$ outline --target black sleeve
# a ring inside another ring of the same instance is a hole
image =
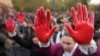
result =
[[[31,41],[25,40],[20,37],[17,35],[13,37],[12,37],[15,41],[23,47],[28,48],[26,49],[30,49],[33,45],[34,48],[36,44],[33,43],[31,39]]]
[[[6,36],[2,33],[0,33],[0,45],[4,45]]]

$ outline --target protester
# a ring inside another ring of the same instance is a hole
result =
[[[37,14],[35,20],[35,27],[34,29],[36,33],[37,38],[38,36],[39,44],[39,45],[41,48],[43,54],[44,52],[45,56],[98,56],[100,55],[99,51],[100,51],[99,47],[97,46],[93,39],[94,31],[94,13],[92,12],[90,13],[90,17],[89,19],[88,14],[86,6],[81,4],[80,2],[78,5],[78,14],[76,14],[76,12],[74,8],[72,6],[71,11],[71,13],[74,25],[74,30],[69,23],[65,23],[65,25],[70,35],[64,35],[61,40],[62,43],[60,44],[56,44],[54,45],[50,44],[49,40],[54,32],[56,28],[56,26],[53,26],[50,30],[49,26],[50,28],[50,13],[49,11],[46,15],[46,11],[44,11],[44,8],[42,8],[38,9]]]
[[[46,12],[43,7],[39,8],[36,13],[34,21],[34,26],[33,28],[36,34],[35,39],[35,41],[33,37],[31,40],[31,41],[24,40],[19,37],[17,32],[16,30],[16,26],[13,19],[9,19],[5,22],[6,28],[7,32],[8,30],[8,35],[11,37],[18,43],[22,46],[30,50],[31,52],[31,56],[98,56],[100,55],[99,51],[100,53],[100,49],[96,44],[94,40],[93,42],[94,26],[94,13],[92,12],[90,13],[90,17],[88,17],[88,14],[86,6],[81,4],[80,2],[78,5],[78,14],[76,14],[76,12],[74,8],[72,6],[71,11],[71,13],[74,25],[74,30],[69,23],[65,23],[65,26],[68,31],[68,34],[63,35],[61,39],[61,43],[60,44],[56,44],[54,45],[50,44],[50,41],[51,37],[56,29],[58,27],[55,25],[50,28],[51,24],[51,20],[50,19],[51,15],[50,10],[46,10]]]

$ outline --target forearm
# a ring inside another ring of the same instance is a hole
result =
[[[8,33],[9,37],[12,37],[13,39],[14,40],[19,44],[24,47],[26,48],[30,48],[31,44],[31,42],[26,40],[24,40],[20,37],[16,31],[12,32],[13,33],[9,32]]]
[[[39,43],[38,41],[39,47],[49,47],[50,45],[50,41],[46,42],[48,43],[43,43],[39,41]]]

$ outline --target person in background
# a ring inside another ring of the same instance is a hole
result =
[[[51,39],[51,43],[53,44],[60,43],[62,35],[62,30],[59,29],[61,28],[60,25],[57,25],[57,27]]]
[[[100,45],[100,32],[95,32],[93,39],[94,39],[97,45]]]
[[[35,56],[33,55],[38,56],[99,56],[100,54],[100,47],[98,47],[94,41],[91,39],[93,39],[94,29],[94,13],[92,12],[90,13],[90,17],[89,19],[88,14],[86,6],[81,4],[80,2],[78,5],[78,15],[77,15],[75,10],[72,6],[71,10],[71,14],[73,18],[72,18],[74,22],[75,29],[72,28],[70,24],[66,23],[65,22],[65,26],[68,31],[70,35],[66,35],[62,36],[61,42],[63,43],[59,44],[55,44],[55,45],[50,44],[50,42],[49,41],[52,35],[56,29],[57,26],[55,25],[50,28],[50,22],[51,24],[50,20],[51,22],[50,17],[51,17],[50,10],[45,11],[43,7],[39,8],[37,11],[36,16],[35,14],[34,26],[33,28],[36,34],[36,38],[38,38],[39,42],[38,40],[38,45],[35,45],[34,40],[33,42],[33,38],[31,44],[28,40],[28,42],[26,42],[20,38],[19,37],[17,34],[17,32],[15,30],[16,26],[14,25],[14,21],[12,19],[8,19],[5,24],[6,26],[7,32],[8,30],[8,35],[13,38],[14,38],[16,42],[20,44],[22,46],[27,48],[31,50],[31,52],[32,56]]]
[[[56,25],[51,28],[50,30],[49,26],[50,28],[50,12],[46,14],[47,11],[44,11],[44,8],[42,7],[38,9],[35,20],[35,24],[34,22],[35,26],[34,29],[36,33],[36,35],[39,41],[39,45],[41,49],[41,52],[45,54],[45,56],[99,56],[100,54],[100,48],[93,39],[94,31],[94,13],[92,12],[90,12],[90,17],[88,17],[88,14],[86,6],[81,4],[82,3],[78,3],[78,14],[76,14],[76,12],[74,8],[72,6],[71,11],[71,13],[74,25],[74,30],[72,27],[69,23],[65,23],[65,26],[68,31],[69,35],[63,35],[61,39],[61,44],[57,44],[53,45],[49,43],[51,42],[49,41],[52,35],[56,29],[57,27]]]
[[[5,46],[5,42],[6,38],[5,31],[4,19],[2,18],[0,18],[0,56],[7,56],[5,52],[6,50]]]
[[[36,36],[33,34],[31,38],[30,36],[30,40],[25,39],[21,38],[20,33],[19,35],[19,30],[16,29],[17,27],[14,20],[12,18],[8,18],[5,22],[6,29],[9,37],[11,38],[20,45],[20,46],[25,48],[29,50],[31,54],[31,56],[35,56],[33,55],[37,56],[41,56],[45,55],[40,52],[38,52],[39,46],[38,45]],[[34,32],[34,31],[33,30],[33,32]]]

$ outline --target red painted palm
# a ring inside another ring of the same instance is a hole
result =
[[[86,6],[81,4],[80,2],[78,5],[78,14],[76,14],[76,12],[74,8],[72,6],[71,11],[71,15],[72,15],[75,27],[75,29],[71,29],[73,28],[69,25],[71,24],[66,23],[66,27],[68,30],[73,39],[80,44],[89,44],[92,38],[93,38],[94,30],[94,13],[92,12],[91,11],[89,16],[91,17],[88,17],[88,14]]]
[[[34,29],[39,40],[40,41],[44,43],[48,42],[56,28],[56,26],[53,26],[50,30],[50,25],[51,21],[50,23],[51,20],[50,19],[51,15],[50,10],[46,10],[45,12],[43,7],[42,7],[38,9],[36,14],[34,22],[34,27],[35,25]]]

